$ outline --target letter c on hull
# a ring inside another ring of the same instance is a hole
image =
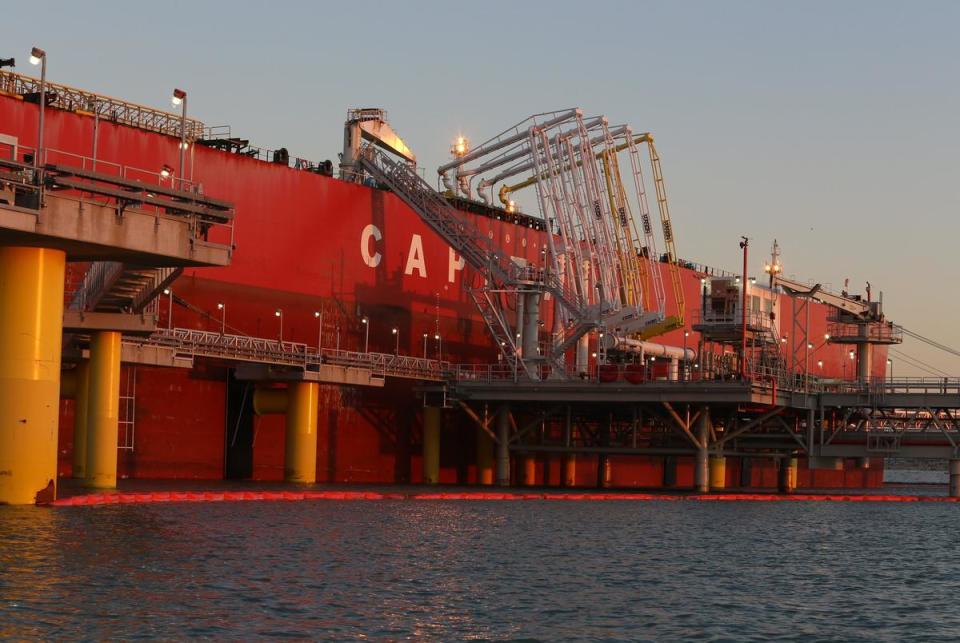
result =
[[[372,255],[370,252],[370,239],[372,238],[376,241],[382,240],[382,232],[373,224],[369,224],[363,228],[361,235],[361,242],[360,247],[361,255],[365,264],[369,267],[377,267],[382,259],[382,255],[376,250]]]

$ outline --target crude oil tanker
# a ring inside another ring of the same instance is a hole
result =
[[[16,181],[30,181],[29,166],[65,168],[229,201],[235,214],[229,233],[233,252],[229,266],[158,271],[134,264],[75,261],[68,264],[65,306],[139,315],[146,329],[202,331],[219,336],[271,340],[314,350],[402,356],[517,376],[520,348],[498,350],[490,320],[473,296],[484,277],[402,199],[362,171],[359,143],[366,141],[410,161],[414,155],[378,110],[352,110],[348,116],[339,174],[331,163],[291,158],[285,149],[263,151],[225,128],[210,128],[191,118],[68,87],[0,70],[0,156],[12,163],[0,179],[0,200],[14,206],[21,197]],[[619,298],[653,314],[636,334],[616,334],[625,317],[582,333],[559,360],[577,377],[640,386],[647,381],[722,378],[738,373],[737,347],[748,350],[736,331],[741,300],[778,344],[776,362],[798,375],[834,380],[885,376],[886,350],[882,342],[867,346],[868,354],[829,339],[837,318],[833,307],[737,275],[657,252],[643,240],[651,231],[644,220],[624,258],[620,239],[598,240],[586,233],[572,241],[557,221],[520,212],[504,189],[496,200],[493,181],[471,192],[466,164],[474,151],[458,139],[443,196],[499,252],[528,269],[542,272],[564,242],[570,257],[617,245],[622,256],[609,256],[609,273],[591,266],[579,293],[601,302]],[[117,476],[126,479],[285,479],[285,422],[268,392],[282,385],[249,375],[250,369],[227,357],[193,357],[188,368],[126,361],[121,371]],[[340,483],[423,483],[425,438],[423,402],[415,379],[389,377],[321,384],[316,405],[316,482]],[[682,455],[592,455],[532,450],[513,458],[511,480],[516,484],[553,486],[688,487],[693,483],[693,459]],[[488,432],[453,403],[440,418],[438,470],[427,469],[427,481],[448,484],[489,484],[493,480]],[[825,469],[809,468],[801,458],[797,483],[801,487],[875,487],[882,482],[882,461],[850,461]],[[77,403],[66,390],[60,412],[58,476],[81,474],[83,448],[75,448]],[[550,345],[564,324],[548,295],[525,327],[524,359]],[[727,486],[774,487],[778,479],[773,458],[729,458]],[[616,217],[618,187],[608,179],[615,156],[598,158],[597,191],[608,196],[603,210]],[[71,373],[84,361],[87,337],[79,330],[64,336],[63,372]],[[527,174],[534,182],[550,171],[546,136],[543,151]],[[528,436],[532,444],[564,444],[547,424]],[[106,282],[96,301],[81,298],[95,276]],[[686,212],[666,230],[672,250],[673,235],[694,219]],[[520,319],[525,312],[501,297],[501,315]],[[37,160],[39,105],[45,101],[41,158]],[[580,119],[584,141],[590,140],[591,120]],[[717,322],[728,321],[733,334],[725,338]],[[776,253],[768,265],[771,276],[780,269]],[[573,451],[590,436],[574,433]],[[487,142],[488,151],[509,137],[501,135]],[[577,268],[567,259],[567,285]],[[487,159],[510,162],[495,149]],[[537,127],[551,128],[549,116],[536,121]],[[662,186],[658,155],[653,177]],[[146,288],[147,303],[131,303]],[[626,264],[640,271],[627,279]],[[869,301],[843,293],[844,300]]]

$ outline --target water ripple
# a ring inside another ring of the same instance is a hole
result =
[[[844,641],[954,640],[960,620],[951,600],[959,591],[960,554],[953,545],[959,515],[954,505],[925,504],[771,503],[566,503],[530,502],[329,502],[114,506],[49,510],[0,506],[0,638],[210,638],[564,640]]]

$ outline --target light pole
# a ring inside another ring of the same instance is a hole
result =
[[[434,335],[434,338],[437,342],[437,359],[438,361],[442,360],[442,339],[439,333]]]
[[[35,178],[37,184],[41,184],[42,172],[42,164],[41,160],[43,147],[46,94],[45,80],[46,78],[47,56],[45,51],[37,47],[33,47],[31,51],[30,60],[31,64],[41,66],[39,113],[37,144],[37,148],[34,155]]]
[[[279,340],[282,345],[283,339],[283,313],[282,309],[275,309],[275,315],[279,320]]]
[[[399,352],[399,329],[396,327],[392,327],[392,333],[395,338],[395,356],[398,356]]]
[[[367,353],[369,346],[369,328],[370,326],[368,317],[364,316],[361,321],[365,328],[365,333],[364,352]]]
[[[318,323],[318,338],[317,351],[319,355],[322,345],[323,316],[323,311],[314,311],[314,317],[319,320]]]
[[[172,288],[167,288],[163,290],[163,294],[169,296],[168,315],[168,329],[172,329],[173,300],[173,292]]]
[[[887,358],[887,363],[889,367],[889,379],[892,383],[893,377],[893,361],[891,358]]]
[[[687,342],[689,335],[689,331],[684,331],[683,358],[681,361],[682,367],[682,371],[683,375],[682,380],[686,382],[687,376]]]
[[[743,272],[741,290],[741,321],[742,325],[741,334],[741,371],[740,373],[742,381],[747,379],[747,296],[748,264],[748,255],[749,239],[743,235],[740,246],[743,251]]]
[[[426,359],[427,357],[427,343],[428,335],[425,331],[425,333],[423,333],[423,358]]]
[[[181,189],[183,189],[186,145],[186,126],[187,104],[187,93],[180,89],[174,89],[171,101],[173,105],[181,107],[181,120],[179,166],[179,176]]]
[[[221,313],[221,335],[225,334],[225,303],[218,303],[217,306]]]

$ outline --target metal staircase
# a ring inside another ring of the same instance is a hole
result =
[[[492,293],[484,289],[470,289],[469,292],[497,345],[505,359],[517,361],[531,379],[535,379],[535,373],[530,364],[523,360],[518,360],[519,350],[514,337],[500,312],[499,308],[492,299]]]
[[[75,293],[70,304],[71,309],[86,312],[142,313],[152,301],[182,273],[182,267],[170,267],[152,268],[117,262],[104,261],[91,264],[79,288]]]
[[[509,327],[491,291],[520,287],[528,290],[534,288],[550,294],[567,312],[567,318],[572,321],[571,332],[562,342],[569,347],[598,324],[590,320],[582,298],[574,290],[563,283],[559,276],[546,270],[517,264],[425,181],[409,163],[394,159],[369,143],[361,151],[357,165],[377,181],[387,187],[417,213],[425,223],[487,280],[483,288],[471,291],[471,295],[498,346],[508,360],[521,363],[526,373],[533,378],[532,367],[524,362]],[[553,351],[552,360],[562,359],[564,351]]]
[[[783,344],[775,324],[764,324],[749,333],[751,341],[747,348],[753,353],[750,361],[752,369],[755,375],[776,378],[781,386],[787,385],[788,375],[787,362],[784,355]]]

